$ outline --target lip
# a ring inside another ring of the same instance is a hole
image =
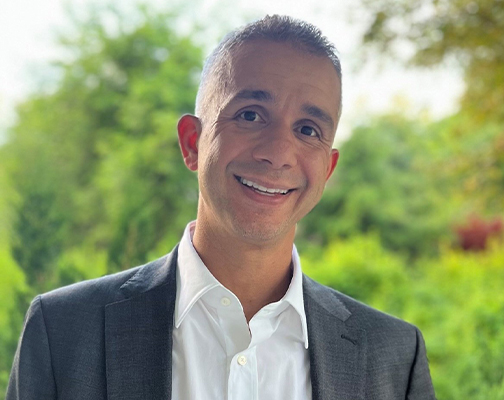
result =
[[[277,186],[277,184],[268,183],[263,181],[264,180],[243,177],[243,176],[234,175],[235,179],[242,189],[245,194],[250,198],[258,202],[265,204],[278,204],[283,202],[287,200],[295,189],[291,188],[287,188],[284,186]],[[284,190],[287,191],[285,194],[279,193],[266,193],[262,191],[257,190],[253,187],[246,185],[241,182],[241,179],[245,179],[263,187],[270,189]]]
[[[263,180],[256,178],[252,178],[244,176],[234,175],[234,176],[239,183],[244,186],[251,186],[242,183],[242,179],[254,184],[270,191],[281,191],[286,193],[269,193],[276,194],[285,195],[294,190],[294,188],[280,185],[276,183],[267,182]]]

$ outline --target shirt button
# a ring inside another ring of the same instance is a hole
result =
[[[244,366],[247,362],[247,360],[246,356],[242,355],[240,355],[239,357],[238,355],[237,361],[239,365]]]
[[[230,299],[226,297],[222,297],[221,299],[221,303],[222,305],[227,307],[228,306],[231,304],[231,300]]]

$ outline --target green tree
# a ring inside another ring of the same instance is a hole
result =
[[[438,258],[420,258],[415,263],[415,268],[405,268],[405,259],[381,247],[379,238],[375,235],[356,235],[351,238],[331,241],[327,247],[302,257],[303,271],[313,278],[342,292],[350,295],[372,306],[413,323],[421,329],[425,338],[430,367],[437,398],[441,400],[504,400],[504,297],[502,290],[504,283],[504,248],[501,242],[494,242],[487,252],[469,253],[443,247]]]
[[[417,273],[413,275],[414,283],[411,287],[411,300],[405,308],[403,317],[420,325],[429,345],[429,356],[438,398],[442,400],[476,399],[480,400],[493,399],[504,399],[504,322],[504,296],[501,291],[504,284],[504,254],[502,243],[494,242],[486,252],[468,253],[451,249],[443,249],[439,260],[423,260],[418,264]]]
[[[332,240],[324,248],[311,252],[306,252],[301,255],[303,271],[313,279],[367,304],[371,304],[378,309],[384,310],[395,315],[400,315],[404,313],[405,300],[409,297],[409,277],[405,258],[384,248],[378,234],[368,234],[366,235],[355,235],[348,239]]]
[[[449,232],[448,228],[450,215],[442,210],[445,205],[435,177],[429,174],[428,165],[428,125],[419,121],[410,121],[398,115],[373,118],[368,124],[355,128],[352,135],[340,148],[341,157],[333,179],[329,183],[322,200],[300,225],[299,232],[300,238],[305,241],[325,244],[335,238],[343,238],[362,233],[377,232],[387,248],[406,253],[413,258],[423,254],[435,254],[439,240]]]
[[[10,231],[11,231],[14,214],[13,205],[19,201],[19,197],[13,188],[5,169],[0,165],[0,274],[0,296],[2,300],[0,304],[0,393],[4,393],[7,385],[11,364],[24,314],[31,294],[27,285],[24,273],[19,267],[12,256]]]
[[[412,64],[426,66],[438,64],[447,59],[455,58],[465,73],[467,88],[462,104],[464,108],[472,110],[484,120],[491,116],[504,122],[504,111],[500,105],[504,103],[504,93],[501,89],[504,84],[504,2],[500,0],[372,0],[362,0],[372,17],[362,41],[367,44],[373,44],[380,52],[387,53],[394,52],[399,42],[407,42],[413,46],[414,52],[409,60]]]
[[[7,143],[0,149],[1,157],[20,200],[16,205],[16,218],[13,230],[12,255],[25,272],[29,284],[41,291],[57,283],[58,265],[65,265],[63,282],[68,283],[69,264],[75,263],[75,271],[81,270],[86,253],[102,254],[99,264],[107,263],[109,272],[132,266],[169,250],[179,236],[186,222],[195,214],[197,195],[196,178],[184,168],[179,154],[176,133],[176,122],[180,115],[193,110],[203,52],[188,37],[177,34],[174,28],[177,16],[167,13],[154,13],[141,6],[135,16],[136,23],[110,8],[98,9],[83,21],[76,21],[76,33],[63,38],[61,42],[69,58],[56,64],[61,77],[50,91],[35,94],[18,107],[18,121],[8,133]],[[77,274],[74,279],[84,276]]]
[[[464,73],[466,88],[460,104],[460,115],[450,119],[439,127],[443,130],[444,140],[449,139],[449,148],[453,150],[457,147],[469,150],[463,154],[459,151],[452,151],[450,155],[451,184],[459,183],[457,190],[471,200],[464,207],[473,208],[472,212],[485,213],[502,213],[504,193],[504,110],[502,106],[504,99],[504,1],[497,0],[362,0],[371,17],[363,41],[366,51],[378,50],[381,54],[398,56],[398,45],[409,44],[413,50],[412,56],[407,60],[410,66],[431,66],[447,62],[452,66],[458,66]]]
[[[451,207],[456,211],[452,213],[458,223],[465,220],[467,216],[473,213],[490,216],[502,214],[504,210],[504,130],[502,124],[491,120],[485,123],[479,123],[469,114],[463,112],[458,113],[428,126],[428,159],[424,165],[424,170],[438,182],[438,189],[443,196],[446,208]]]

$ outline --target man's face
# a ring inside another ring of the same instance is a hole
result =
[[[308,54],[285,44],[266,41],[253,41],[232,52],[229,73],[223,78],[213,77],[206,90],[212,90],[211,103],[206,108],[207,112],[192,159],[185,163],[192,169],[198,169],[200,196],[197,221],[222,236],[227,236],[262,245],[294,237],[296,223],[316,205],[322,195],[325,184],[337,163],[338,153],[332,147],[340,105],[340,81],[329,59]]]

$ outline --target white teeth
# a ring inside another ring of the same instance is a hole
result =
[[[287,190],[277,189],[267,188],[256,183],[243,178],[240,178],[240,182],[245,185],[253,188],[259,191],[261,191],[267,193],[275,194],[276,193],[285,194],[289,191]]]

